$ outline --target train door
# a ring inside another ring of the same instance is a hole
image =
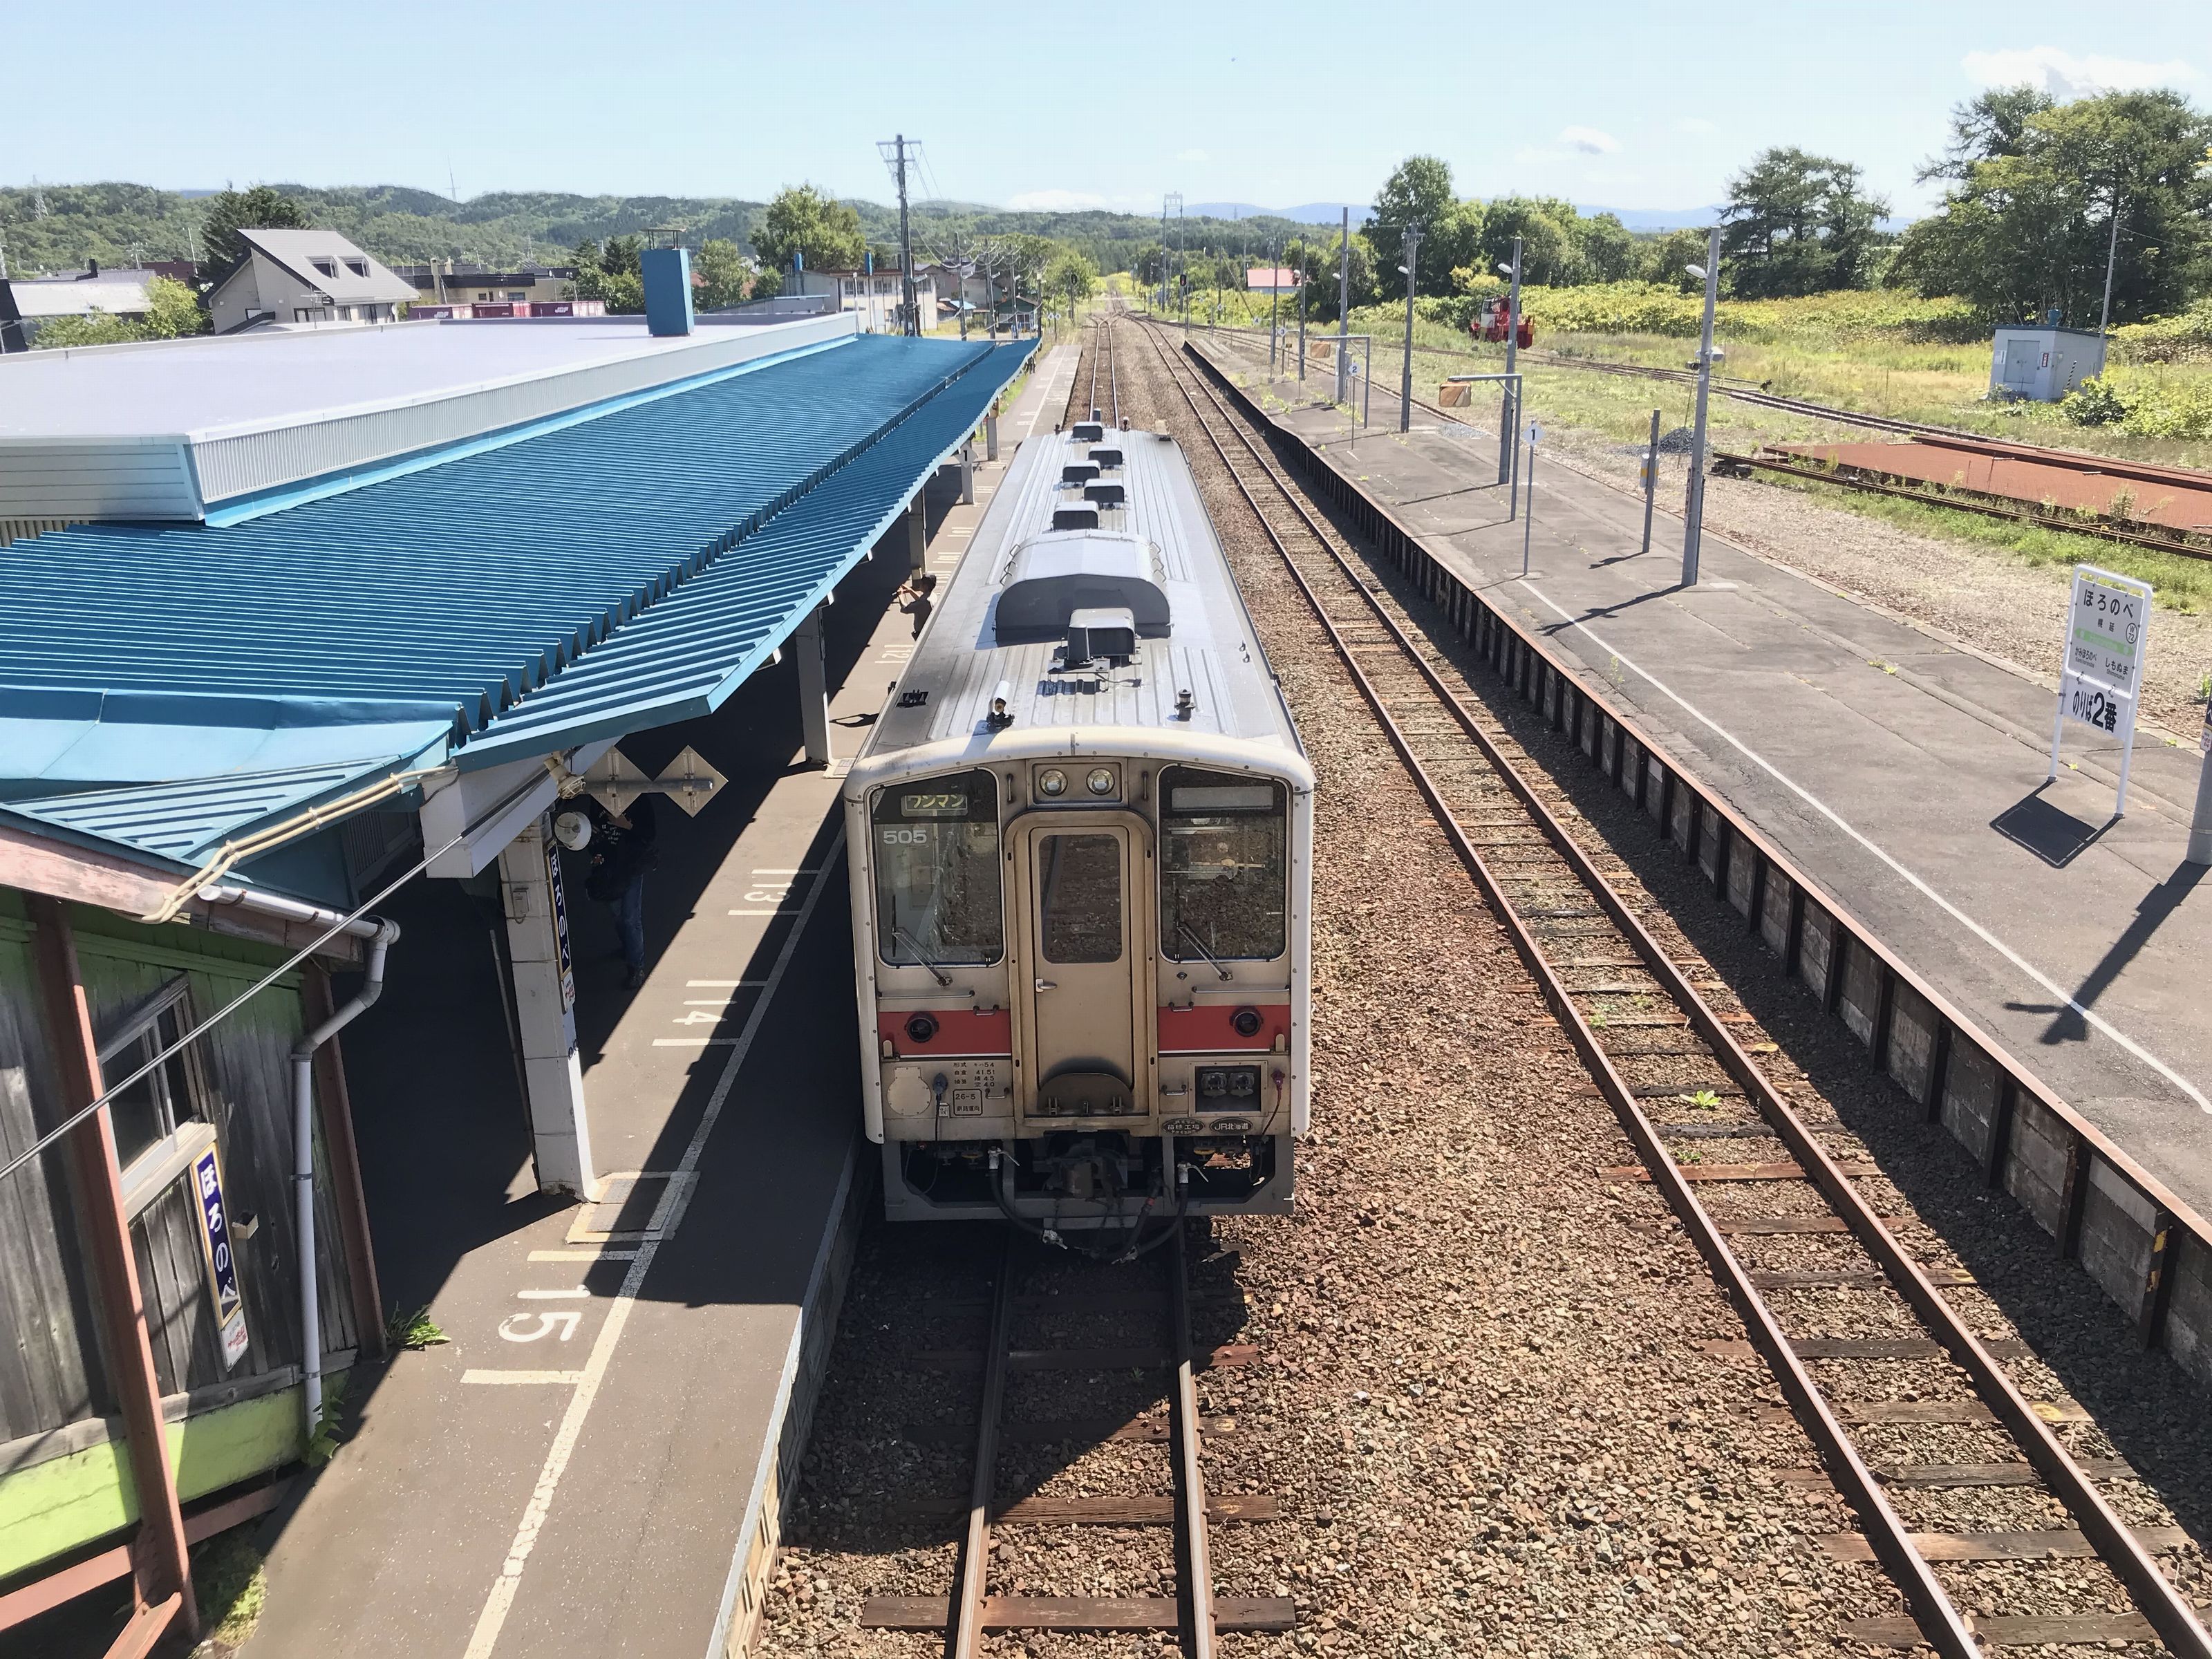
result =
[[[1150,842],[1144,822],[1115,812],[1060,813],[1031,823],[1017,841],[1017,887],[1024,919],[1020,931],[1021,1065],[1024,1115],[1047,1120],[1139,1116],[1149,1110],[1152,1034],[1143,1023],[1149,1008],[1149,907],[1141,901]]]

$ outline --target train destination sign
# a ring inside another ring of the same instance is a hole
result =
[[[2089,565],[2076,566],[2069,605],[2048,781],[2057,778],[2064,725],[2069,720],[2117,738],[2122,750],[2115,815],[2124,815],[2154,589],[2147,583]]]

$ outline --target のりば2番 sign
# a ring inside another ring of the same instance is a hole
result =
[[[210,1145],[194,1159],[191,1168],[192,1188],[202,1224],[202,1243],[216,1311],[219,1345],[226,1370],[234,1367],[248,1349],[248,1334],[229,1231],[229,1220],[223,1196],[221,1170],[217,1150]]]
[[[2069,605],[2048,782],[2057,776],[2064,725],[2069,720],[2118,739],[2121,753],[2115,816],[2124,815],[2154,590],[2149,584],[2089,565],[2076,566]]]

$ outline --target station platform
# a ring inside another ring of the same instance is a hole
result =
[[[690,744],[731,781],[696,820],[665,808],[645,902],[651,966],[642,988],[626,991],[611,913],[570,890],[580,1056],[600,1201],[571,1206],[538,1194],[493,945],[500,903],[450,882],[416,881],[391,908],[404,929],[383,1000],[343,1039],[385,1302],[434,1322],[447,1340],[358,1371],[349,1382],[345,1443],[298,1499],[267,1523],[268,1599],[246,1659],[416,1653],[557,1659],[719,1659],[747,1616],[746,1566],[773,1536],[777,1454],[789,1455],[805,1355],[826,1350],[839,1258],[874,1189],[860,1134],[848,906],[837,797],[843,767],[805,764],[794,664],[758,672],[712,718],[625,738],[623,749],[651,775]],[[910,567],[903,524],[842,585],[825,627],[834,750],[849,761],[905,658],[914,624],[892,602]],[[977,465],[973,506],[945,474],[929,489],[928,568],[949,574],[1020,440],[1057,420],[1078,356],[1071,345],[1047,356],[1000,425],[1000,459]]]
[[[2058,779],[2046,786],[2063,612],[2052,608],[2050,663],[2010,663],[1753,554],[1706,529],[1697,586],[1681,587],[1680,493],[1662,482],[1651,552],[1642,555],[1643,499],[1541,454],[1534,470],[1533,525],[1511,520],[1497,475],[1498,431],[1478,410],[1451,428],[1417,404],[1410,433],[1398,434],[1395,387],[1372,387],[1373,424],[1354,434],[1342,410],[1319,405],[1329,377],[1267,379],[1266,343],[1193,331],[1194,341],[1249,392],[1268,388],[1276,418],[1384,503],[1462,579],[1610,686],[1629,715],[2046,1084],[2199,1213],[2212,1212],[2212,1025],[2203,1015],[2203,964],[2212,961],[2212,883],[2183,858],[2200,769],[2195,736],[2140,727],[2124,817],[2112,818],[2119,757],[2112,739],[2069,723]]]

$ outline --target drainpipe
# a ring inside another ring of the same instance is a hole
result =
[[[346,919],[339,913],[252,890],[229,886],[210,886],[199,896],[210,903],[231,903],[297,921],[331,927],[342,923],[341,932],[369,941],[365,981],[357,995],[297,1042],[293,1050],[295,1201],[306,1435],[312,1435],[321,1413],[323,1361],[320,1337],[313,1174],[313,1061],[316,1051],[379,1000],[383,988],[387,951],[401,933],[398,924],[387,919]]]

